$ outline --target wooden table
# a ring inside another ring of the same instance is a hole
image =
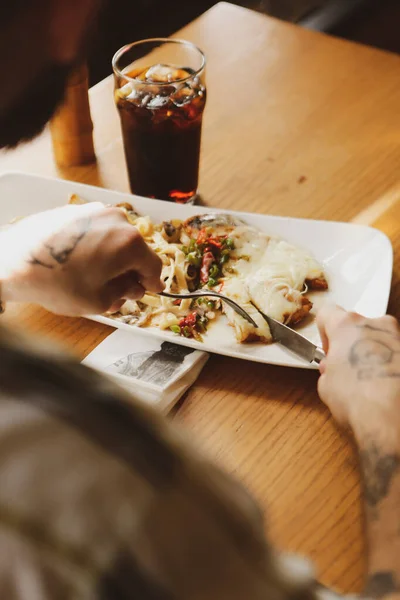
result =
[[[301,29],[222,2],[178,34],[192,40],[204,49],[208,57],[209,102],[206,114],[200,191],[207,205],[267,213],[374,224],[389,235],[395,247],[395,272],[390,312],[400,314],[400,185],[400,58]],[[346,436],[339,431],[316,395],[316,373],[248,363],[213,355],[207,367],[175,415],[217,462],[244,480],[266,510],[271,538],[281,546],[313,557],[323,581],[349,592],[361,589],[365,552],[359,500],[360,490],[355,451]],[[46,175],[52,175],[120,190],[128,190],[118,118],[113,102],[111,77],[90,90],[98,165],[71,169],[58,173],[53,163],[48,133],[22,148],[1,157],[0,170],[20,170]],[[31,306],[23,311],[9,307],[8,319],[18,318],[30,330],[54,337],[84,356],[111,332],[110,328],[81,319],[58,318]]]

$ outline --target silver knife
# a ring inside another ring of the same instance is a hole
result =
[[[274,319],[266,315],[258,309],[260,313],[267,322],[269,326],[274,341],[279,343],[303,359],[310,363],[314,362],[318,364],[326,357],[326,355],[322,348],[320,348],[303,336],[294,330]]]

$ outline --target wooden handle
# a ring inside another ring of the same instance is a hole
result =
[[[93,141],[93,125],[90,112],[88,89],[88,72],[86,64],[74,69],[69,79],[64,103],[60,107],[50,123],[51,134],[54,154],[57,165],[61,167],[70,167],[89,163],[95,161],[95,155]]]

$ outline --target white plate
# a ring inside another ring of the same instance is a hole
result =
[[[386,313],[391,283],[393,252],[389,239],[379,231],[368,227],[344,223],[286,218],[257,214],[222,211],[237,214],[248,223],[270,234],[278,235],[292,243],[310,250],[317,260],[321,262],[328,275],[330,291],[310,294],[315,308],[326,302],[334,302],[349,310],[356,311],[368,317],[379,317]],[[120,193],[72,182],[15,173],[9,173],[0,177],[0,224],[7,224],[11,219],[66,204],[69,194],[76,193],[89,201],[99,201],[110,204],[126,201],[132,203],[141,214],[148,215],[156,222],[173,218],[186,218],[192,215],[220,210],[197,206],[182,206]],[[162,332],[156,328],[142,328],[141,334],[154,336],[198,349],[249,360],[272,364],[306,368],[310,366],[277,344],[268,345],[256,344],[239,344],[235,341],[233,331],[222,316],[210,329],[202,343],[179,337],[170,332]],[[299,328],[300,332],[318,345],[320,340],[314,320],[310,319],[307,324]],[[94,320],[135,333],[136,328],[101,316],[94,316]]]

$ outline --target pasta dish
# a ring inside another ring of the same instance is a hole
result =
[[[225,314],[238,342],[260,341],[269,344],[272,340],[268,325],[256,307],[266,314],[287,325],[294,325],[306,317],[312,308],[312,303],[307,296],[308,290],[325,290],[329,287],[322,266],[306,251],[296,247],[277,237],[267,235],[232,215],[213,213],[195,216],[185,221],[174,220],[155,225],[149,217],[138,215],[129,203],[120,205],[130,223],[136,227],[149,245],[160,256],[163,265],[162,276],[166,292],[183,293],[203,288],[221,292],[242,306],[252,317],[257,324],[256,328],[218,299],[204,298],[176,300],[148,293],[139,301],[127,300],[118,312],[108,316],[125,323],[141,327],[157,327],[163,330],[170,330],[177,335],[201,341],[203,335],[216,319]],[[78,203],[82,201],[74,195],[69,202]]]

